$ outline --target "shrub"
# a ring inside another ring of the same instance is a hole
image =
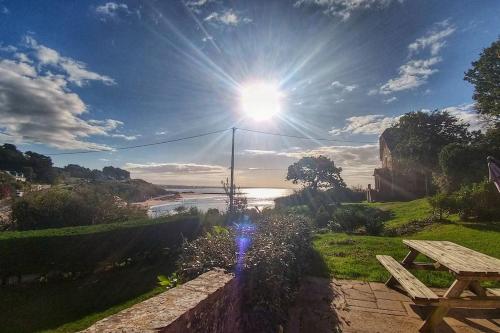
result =
[[[111,194],[96,191],[95,188],[83,186],[75,190],[71,190],[59,188],[54,188],[44,191],[32,192],[21,198],[16,200],[12,206],[12,215],[18,230],[25,230],[51,228],[109,223],[127,220],[133,218],[146,217],[145,211],[133,206],[128,206],[119,199]]]
[[[426,198],[433,209],[433,215],[439,217],[439,220],[442,220],[444,215],[447,215],[456,210],[456,202],[455,198],[445,193],[438,193],[433,196]]]
[[[353,232],[359,228],[364,226],[367,233],[372,234],[380,234],[383,229],[383,222],[389,219],[390,213],[379,209],[362,205],[348,205],[339,207],[334,213],[332,218],[333,222],[329,225],[334,231]]]
[[[129,257],[132,261],[151,260],[170,254],[182,245],[183,239],[194,239],[200,233],[200,222],[198,217],[178,216],[173,216],[150,220],[141,220],[97,226],[76,227],[53,230],[44,230],[17,232],[6,232],[1,234],[0,243],[0,277],[25,274],[46,274],[50,272],[93,272],[116,263],[125,262]]]
[[[381,234],[384,230],[384,221],[379,217],[369,217],[365,222],[365,224],[364,224],[366,232],[370,235],[376,236]]]
[[[326,207],[330,210],[333,210],[338,204],[334,197],[330,196],[332,192],[328,191],[314,190],[308,188],[304,188],[298,191],[297,191],[291,195],[275,199],[275,207],[282,210],[292,206],[306,205],[314,216],[317,214],[318,210],[322,207]]]
[[[473,218],[479,220],[496,220],[500,219],[500,195],[493,183],[484,181],[479,183],[474,183],[470,185],[464,186],[458,191],[453,194],[454,200],[453,205],[451,208],[453,212],[459,213],[462,219],[468,219]]]
[[[207,235],[185,245],[181,257],[180,266],[182,275],[188,278],[192,278],[213,268],[219,267],[235,273],[240,282],[242,305],[246,315],[246,326],[251,327],[253,331],[268,332],[274,332],[277,324],[286,320],[287,315],[286,311],[292,300],[298,287],[299,279],[304,273],[311,250],[311,222],[302,216],[273,214],[261,217],[251,223],[242,224],[226,229],[220,227]]]
[[[318,210],[316,214],[315,221],[317,227],[322,228],[327,226],[331,218],[331,216],[327,210],[324,206],[321,206],[319,210]]]

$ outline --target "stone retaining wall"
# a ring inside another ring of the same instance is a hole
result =
[[[98,322],[82,332],[88,333],[101,332],[158,332],[169,333],[192,332],[211,332],[218,333],[241,332],[241,317],[240,306],[241,302],[237,282],[233,275],[225,273],[219,270],[215,270],[202,274],[197,278],[133,306]]]

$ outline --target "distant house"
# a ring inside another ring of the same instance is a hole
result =
[[[398,128],[389,128],[383,132],[379,139],[379,158],[383,167],[374,170],[375,188],[369,192],[369,197],[373,200],[409,200],[424,196],[426,193],[425,177],[423,173],[417,170],[408,170],[403,168],[399,160],[395,157],[394,153],[398,140]]]
[[[1,172],[2,172],[11,176],[17,181],[25,182],[26,180],[26,179],[22,172],[21,174],[20,172],[12,171],[2,170]]]

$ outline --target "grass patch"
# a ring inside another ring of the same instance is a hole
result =
[[[172,258],[171,262],[164,262],[147,266],[133,266],[72,281],[63,281],[46,284],[35,284],[0,288],[0,332],[75,332],[86,328],[99,320],[162,292],[165,288],[158,286],[157,275],[170,275],[175,266]]]
[[[383,210],[390,211],[392,214],[391,218],[385,223],[386,227],[390,229],[402,226],[412,220],[423,219],[428,217],[432,213],[432,209],[426,198],[405,202],[386,202],[366,203],[366,205],[379,208]]]
[[[0,232],[0,240],[24,238],[60,237],[78,235],[106,232],[140,226],[159,224],[186,218],[186,216],[167,216],[154,219],[146,218],[106,224],[102,224],[85,226],[81,226],[35,230],[21,231],[8,231]]]
[[[380,254],[390,255],[398,260],[402,260],[408,251],[402,242],[402,237],[355,236],[338,233],[326,233],[316,235],[313,243],[320,259],[314,266],[325,265],[330,276],[342,279],[353,279],[383,282],[389,277],[388,273],[376,260],[375,255]],[[436,225],[429,229],[403,238],[408,239],[443,240],[451,241],[500,259],[500,231],[497,223],[483,224],[452,223],[444,225]],[[428,286],[439,287],[448,287],[454,278],[449,274],[444,272],[412,271],[416,276]],[[500,286],[498,283],[488,283],[489,286]],[[425,258],[418,257],[417,261],[425,261]],[[319,270],[314,267],[313,272]]]

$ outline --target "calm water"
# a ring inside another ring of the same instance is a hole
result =
[[[171,213],[175,208],[180,206],[191,207],[196,207],[204,212],[210,208],[216,208],[220,210],[225,210],[227,206],[227,197],[223,192],[222,188],[216,187],[212,188],[178,189],[168,189],[168,190],[181,192],[182,198],[175,201],[167,202],[150,208],[149,213],[150,216],[157,216]],[[275,198],[288,195],[294,192],[292,189],[271,188],[241,188],[241,192],[248,198],[248,207],[251,208],[256,206],[260,209],[267,207],[273,207]]]

